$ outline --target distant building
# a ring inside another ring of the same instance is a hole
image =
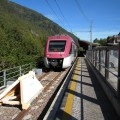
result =
[[[107,44],[115,44],[120,42],[120,31],[118,35],[108,36],[107,39]]]

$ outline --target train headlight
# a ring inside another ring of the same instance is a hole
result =
[[[60,63],[62,63],[62,60],[60,60]]]

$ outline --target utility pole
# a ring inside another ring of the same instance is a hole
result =
[[[90,22],[90,50],[92,50],[92,19]]]

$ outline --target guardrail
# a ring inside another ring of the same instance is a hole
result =
[[[1,89],[7,86],[7,82],[10,81],[14,81],[19,77],[24,74],[25,74],[32,69],[32,65],[30,64],[26,64],[24,65],[15,67],[8,69],[7,69],[0,71],[0,89]]]
[[[92,50],[88,50],[86,53],[86,57],[92,64],[100,73],[105,79],[105,81],[109,84],[110,88],[114,91],[115,95],[120,99],[120,42],[118,45],[112,46],[105,46],[97,47]]]

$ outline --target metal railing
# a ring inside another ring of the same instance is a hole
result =
[[[0,89],[1,89],[7,86],[7,82],[10,81],[14,81],[19,77],[24,74],[28,73],[28,70],[29,72],[32,68],[32,65],[30,64],[24,64],[26,65],[18,66],[13,68],[7,69],[0,71]]]
[[[118,98],[119,97],[120,99],[120,42],[118,45],[112,46],[105,46],[97,47],[92,50],[88,50],[86,53],[86,57],[93,65],[100,73],[105,79],[109,85],[112,90],[114,91]]]

